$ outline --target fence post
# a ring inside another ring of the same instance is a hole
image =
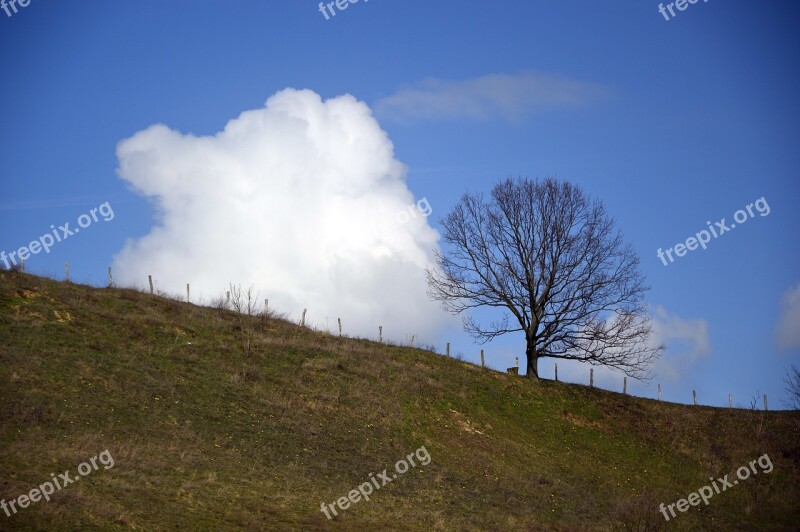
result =
[[[590,387],[593,387],[593,368],[590,368]]]
[[[481,367],[484,368],[485,368],[484,351],[485,350],[481,349]]]
[[[68,282],[70,281],[69,270],[69,265],[68,261],[65,261],[65,276],[66,282]]]
[[[623,394],[627,394],[627,378],[625,375],[624,380]]]
[[[186,286],[187,299],[187,303],[191,302],[190,301],[190,286],[188,282]]]
[[[304,308],[301,319],[301,326],[305,326],[305,320],[307,309],[308,308]]]
[[[108,267],[108,287],[111,288],[113,284],[112,271],[112,267]]]
[[[383,342],[382,331],[382,326],[379,326],[379,342],[381,343]]]
[[[152,276],[150,275],[148,275],[149,287],[150,291],[150,295],[153,295],[153,285]]]
[[[450,344],[449,341],[446,345],[446,356],[450,357]]]
[[[696,392],[696,390],[693,390],[693,402],[695,406],[697,405]]]
[[[767,394],[764,394],[764,410],[767,411],[768,409]]]
[[[339,336],[340,338],[342,335],[342,327],[341,318],[338,318],[338,322]]]
[[[228,309],[230,304],[230,291],[226,291],[226,297],[225,304],[225,308]]]
[[[268,313],[269,309],[268,299],[265,299],[265,313]]]
[[[558,367],[556,362],[555,365],[555,381],[558,382]]]
[[[661,401],[661,385],[659,382],[658,387],[658,401]]]
[[[519,356],[515,357],[515,367],[518,368],[519,368],[519,357],[517,357]]]
[[[728,402],[729,408],[732,408],[732,395],[733,394],[729,393],[728,398]]]
[[[24,273],[25,273],[25,261],[20,256],[21,264],[21,272]]]

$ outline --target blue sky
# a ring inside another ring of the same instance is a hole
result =
[[[669,347],[653,383],[628,385],[633,394],[655,397],[655,382],[662,382],[665,399],[688,403],[695,388],[701,403],[721,406],[730,392],[744,406],[757,391],[769,394],[772,409],[784,396],[782,379],[789,364],[799,364],[800,255],[797,244],[800,153],[798,34],[793,26],[800,9],[793,1],[700,1],[666,22],[654,1],[405,2],[361,1],[327,21],[314,2],[111,1],[55,2],[33,0],[10,17],[0,12],[0,250],[12,251],[103,203],[112,205],[115,217],[28,259],[27,271],[61,278],[66,259],[76,280],[100,285],[126,245],[142,241],[161,223],[189,224],[172,203],[168,208],[142,190],[147,168],[120,177],[118,144],[158,123],[183,136],[215,136],[245,111],[263,109],[267,99],[286,88],[310,89],[324,101],[348,94],[369,107],[394,149],[393,157],[407,168],[402,178],[415,200],[426,197],[434,211],[427,221],[433,229],[465,191],[488,191],[494,181],[507,176],[556,177],[570,180],[604,201],[626,238],[639,253],[651,290],[646,299],[660,317]],[[655,255],[725,217],[729,225],[735,212],[763,196],[771,209],[665,267]],[[441,348],[447,340],[469,360],[478,360],[479,347],[448,320],[422,338]],[[226,276],[226,263],[246,261],[247,253],[272,226],[214,259],[204,255],[191,260]],[[490,365],[503,369],[524,352],[523,338],[507,337],[485,347]],[[133,247],[126,259],[170,262],[156,248]],[[559,363],[560,376],[585,382],[587,370]],[[280,202],[304,213],[305,198],[289,194]],[[621,377],[600,372],[599,384],[620,389]],[[423,228],[408,229],[417,244],[427,242]],[[316,209],[307,214],[318,227],[328,222]],[[323,281],[313,291],[314,297],[327,298]],[[544,360],[540,372],[552,376],[552,361]],[[203,209],[222,220],[230,210]],[[264,281],[264,296],[278,288]],[[403,197],[393,186],[379,190]],[[143,270],[130,271],[138,284]],[[202,284],[200,268],[191,280]],[[306,273],[325,277],[325,269]],[[312,224],[307,243],[316,239]]]

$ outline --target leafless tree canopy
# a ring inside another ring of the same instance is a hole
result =
[[[638,269],[639,259],[631,247],[625,244],[601,202],[588,199],[579,187],[551,179],[540,181],[506,179],[494,186],[489,199],[480,194],[465,194],[443,222],[446,253],[437,253],[437,267],[427,273],[429,295],[454,315],[479,307],[503,309],[503,319],[482,326],[470,317],[464,319],[465,329],[483,343],[506,333],[523,332],[526,339],[527,376],[538,379],[537,363],[540,357],[578,360],[616,368],[635,378],[645,378],[651,364],[664,348],[648,343],[651,329],[643,298],[648,289]]]

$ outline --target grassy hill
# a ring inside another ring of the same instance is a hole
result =
[[[575,530],[742,529],[796,530],[800,525],[800,417],[797,413],[733,410],[662,403],[581,386],[550,382],[533,383],[423,350],[330,336],[278,319],[247,318],[243,327],[254,332],[251,355],[243,354],[239,319],[234,312],[200,307],[124,289],[98,289],[6,271],[0,272],[0,498],[10,501],[51,479],[108,450],[115,465],[103,467],[8,517],[0,509],[0,530],[116,529],[295,530],[339,529],[510,530]],[[666,523],[658,509],[659,503],[671,504],[728,473],[767,453],[775,469],[742,481]],[[430,456],[428,466],[419,464],[329,520],[320,510],[321,502],[332,503],[410,454],[424,445]]]

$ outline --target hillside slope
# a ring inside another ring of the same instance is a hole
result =
[[[0,530],[114,528],[235,530],[400,529],[448,530],[631,529],[793,530],[800,527],[800,415],[787,412],[757,412],[668,404],[570,384],[543,382],[536,384],[426,351],[326,335],[277,319],[250,318],[244,326],[255,331],[251,355],[243,355],[238,317],[232,312],[200,307],[123,289],[95,289],[2,270],[0,274],[0,498],[10,501],[51,479],[108,450],[114,467],[102,467],[8,517],[0,509]],[[666,523],[657,505],[673,503],[704,486],[767,453],[775,469],[754,475]],[[427,465],[418,464],[329,520],[320,510],[372,478],[423,446],[431,459]]]

